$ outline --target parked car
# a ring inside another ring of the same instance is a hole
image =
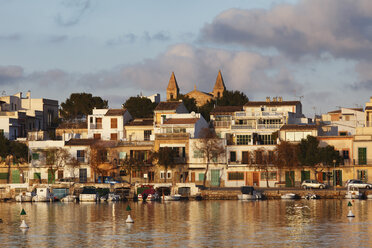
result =
[[[316,180],[304,180],[301,185],[302,188],[306,189],[311,188],[315,188],[322,189],[326,188],[326,185],[323,183],[321,183]]]
[[[346,185],[346,187],[350,186],[351,187],[363,188],[368,189],[372,189],[372,184],[363,182],[362,180],[350,179],[351,180],[347,180]]]

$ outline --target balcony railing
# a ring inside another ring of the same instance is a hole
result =
[[[238,117],[261,117],[263,116],[268,117],[272,116],[275,117],[279,117],[284,115],[282,113],[274,112],[247,112],[241,111],[243,112],[235,112],[235,116]]]
[[[232,124],[231,129],[236,129],[234,130],[239,129],[256,129],[256,127],[251,125],[233,125]]]
[[[102,129],[102,124],[100,123],[95,124],[91,123],[90,125],[90,129]]]

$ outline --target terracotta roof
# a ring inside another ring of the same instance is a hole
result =
[[[123,116],[127,110],[125,109],[110,109],[106,112],[105,116]]]
[[[155,111],[170,110],[176,110],[181,103],[182,105],[182,101],[169,101],[167,102],[160,102],[155,109]]]
[[[371,110],[372,108],[372,106],[367,106],[366,105],[365,110]]]
[[[71,140],[67,141],[65,145],[68,146],[89,146],[94,144],[97,140],[93,139],[69,139]]]
[[[170,124],[194,124],[200,119],[198,118],[171,118],[173,119],[169,119],[165,120],[163,124],[167,125]]]
[[[264,101],[248,101],[244,106],[263,106],[287,106],[301,104],[301,102],[299,101],[272,101],[268,102]]]
[[[282,130],[317,130],[318,128],[318,126],[316,125],[302,124],[304,125],[298,124],[286,124],[288,125],[284,125],[279,129]]]
[[[135,119],[126,124],[126,126],[152,126],[153,124],[153,118],[144,118],[142,119]]]
[[[217,106],[209,113],[213,115],[215,114],[222,113],[232,113],[237,111],[241,111],[243,110],[242,106]]]
[[[87,124],[86,122],[82,122],[74,123],[64,122],[66,123],[62,123],[56,128],[59,129],[87,129]]]

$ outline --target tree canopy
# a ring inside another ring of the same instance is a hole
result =
[[[2,134],[0,134],[0,157],[5,158],[10,155],[13,157],[14,162],[21,161],[19,160],[27,161],[28,152],[28,148],[27,145],[16,141],[10,141]]]
[[[233,91],[225,90],[222,97],[217,99],[217,105],[220,106],[242,106],[248,102],[249,100],[245,93],[238,91]]]
[[[153,117],[153,112],[155,108],[157,105],[157,103],[154,103],[149,99],[145,97],[137,96],[135,97],[130,97],[124,104],[124,106],[129,112],[133,118],[149,118]]]
[[[92,114],[92,109],[96,108],[101,109],[108,108],[108,101],[104,100],[100,97],[96,96],[92,96],[92,94],[88,93],[72,93],[69,98],[67,98],[65,102],[61,103],[61,107],[60,111],[61,115],[65,120],[69,120]]]
[[[298,159],[301,165],[305,165],[315,167],[320,164],[327,165],[333,165],[334,161],[338,165],[342,159],[338,151],[335,150],[333,146],[319,147],[319,141],[316,137],[308,135],[306,139],[302,139],[299,145]]]

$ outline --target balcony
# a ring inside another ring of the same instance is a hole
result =
[[[189,133],[157,133],[159,134],[155,134],[155,139],[160,140],[166,140],[170,139],[179,140],[187,139],[191,136],[190,135]]]
[[[95,124],[91,123],[90,125],[90,129],[102,129],[102,123],[99,123]]]
[[[154,145],[154,141],[121,141],[117,144],[120,146],[152,146]]]
[[[229,128],[231,124],[231,121],[214,121],[213,124],[215,128]]]
[[[242,111],[240,112],[235,112],[235,117],[283,117],[283,114],[278,112],[246,112]]]
[[[232,124],[231,129],[235,130],[248,129],[256,129],[256,127],[251,125],[241,125],[237,124],[239,125],[233,125]]]

